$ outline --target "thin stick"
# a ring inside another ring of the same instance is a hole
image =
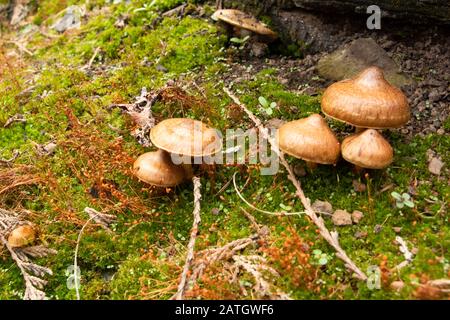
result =
[[[171,298],[174,300],[183,300],[187,282],[186,280],[188,273],[194,257],[194,249],[198,231],[198,227],[201,221],[200,212],[200,208],[201,190],[200,192],[201,185],[199,177],[193,177],[194,191],[194,211],[193,209],[194,220],[188,245],[188,249],[185,263],[178,288],[177,293]]]
[[[73,263],[74,269],[74,281],[76,294],[77,300],[80,300],[79,287],[79,279],[80,275],[78,273],[78,265],[77,261],[78,255],[79,245],[81,240],[82,234],[84,230],[89,223],[89,222],[95,218],[96,218],[96,214],[94,214],[88,219],[82,227],[80,231],[77,239],[74,257],[74,265]]]
[[[319,229],[319,231],[322,236],[336,251],[336,256],[342,260],[347,268],[353,271],[358,279],[365,281],[367,277],[347,255],[343,249],[340,246],[338,238],[338,234],[336,231],[330,232],[326,227],[322,218],[318,216],[311,206],[310,201],[305,195],[301,187],[300,183],[296,178],[291,167],[284,158],[284,154],[278,149],[275,139],[269,135],[267,128],[263,126],[261,121],[249,110],[242,104],[238,98],[225,87],[223,88],[224,92],[243,110],[259,129],[260,133],[270,144],[273,151],[277,154],[280,159],[281,164],[285,167],[288,173],[288,179],[292,182],[296,189],[296,194],[301,201],[305,209],[305,213]]]

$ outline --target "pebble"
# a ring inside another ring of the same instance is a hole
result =
[[[328,213],[331,214],[333,213],[333,209],[331,204],[330,203],[326,201],[316,200],[312,205],[312,207],[315,211]]]
[[[332,222],[333,220],[334,225],[339,226],[351,225],[352,224],[352,220],[351,215],[345,210],[341,210],[339,209],[335,211],[332,217]]]
[[[355,224],[358,224],[360,222],[364,215],[361,211],[355,210],[351,215],[352,219]]]

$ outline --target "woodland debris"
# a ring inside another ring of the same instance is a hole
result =
[[[10,126],[12,124],[16,122],[26,123],[26,119],[24,115],[22,114],[16,114],[14,115],[8,119],[7,120],[4,125],[4,128],[6,128]]]
[[[319,231],[322,236],[336,251],[336,256],[342,260],[343,260],[347,268],[354,272],[357,278],[363,281],[367,279],[365,273],[361,271],[340,246],[338,238],[338,233],[334,231],[330,232],[326,227],[322,218],[317,215],[310,203],[310,199],[306,197],[301,187],[300,183],[296,178],[291,167],[284,158],[284,154],[276,147],[277,145],[273,137],[270,136],[266,128],[262,125],[261,120],[254,115],[250,110],[246,108],[234,94],[228,89],[224,87],[225,92],[233,101],[237,105],[242,109],[255,124],[258,128],[260,133],[271,145],[272,149],[279,157],[281,163],[286,169],[288,173],[288,178],[293,184],[297,190],[296,194],[300,199],[305,209],[306,214],[319,229]]]
[[[54,141],[49,142],[45,144],[39,144],[35,142],[32,141],[33,146],[34,145],[36,153],[40,156],[48,156],[53,155],[56,149],[57,145]]]
[[[332,220],[334,224],[334,225],[339,226],[351,225],[352,223],[352,216],[345,210],[338,209],[333,213]]]
[[[251,274],[255,281],[254,290],[260,298],[268,298],[272,300],[292,300],[287,294],[276,289],[270,284],[264,274],[267,273],[273,277],[278,278],[279,275],[274,269],[267,265],[267,262],[264,257],[257,255],[236,255],[231,258],[234,260],[234,265],[238,267],[243,269],[250,274]]]
[[[9,166],[19,157],[20,153],[18,150],[14,150],[12,157],[9,159],[0,159],[0,166],[2,165]]]
[[[399,246],[400,253],[401,252],[404,256],[404,258],[405,260],[396,266],[395,269],[398,270],[402,269],[402,268],[411,263],[414,255],[413,254],[408,248],[408,247],[405,241],[400,236],[396,236],[395,240]]]
[[[146,87],[142,88],[141,93],[136,99],[135,103],[127,104],[111,104],[108,109],[119,108],[130,116],[137,126],[137,128],[131,134],[137,139],[138,143],[146,147],[152,146],[149,136],[150,131],[155,125],[155,120],[152,113],[152,107],[156,101],[160,98],[162,93],[174,84],[173,81],[168,81],[166,85],[160,89],[156,90],[152,93],[148,93]]]
[[[88,214],[90,218],[102,227],[102,228],[111,233],[112,232],[110,228],[109,229],[109,225],[117,221],[117,216],[109,214],[102,213],[92,208],[88,207],[84,208],[84,212]]]

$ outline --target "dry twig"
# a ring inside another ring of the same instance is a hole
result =
[[[413,255],[409,250],[405,241],[400,236],[396,236],[396,242],[398,243],[400,252],[403,253],[405,260],[399,264],[395,267],[395,270],[399,270],[401,269],[412,262],[413,256]]]
[[[201,185],[199,177],[193,177],[194,191],[194,211],[193,209],[194,220],[188,245],[186,259],[177,292],[172,298],[174,300],[181,300],[183,299],[187,283],[186,279],[194,257],[194,249],[197,235],[198,231],[198,227],[201,221],[200,213]]]
[[[300,199],[305,209],[305,213],[319,229],[319,231],[322,236],[336,251],[336,256],[342,260],[343,260],[347,268],[354,272],[357,278],[361,280],[366,280],[367,277],[346,254],[339,244],[338,235],[337,231],[330,232],[326,227],[322,218],[318,216],[311,206],[310,201],[305,195],[299,181],[296,178],[290,166],[285,159],[283,153],[278,148],[275,139],[269,135],[268,130],[263,125],[261,121],[248,109],[240,101],[230,90],[224,87],[225,92],[248,116],[255,124],[261,134],[271,145],[272,150],[278,155],[281,163],[286,169],[288,173],[288,179],[292,182],[296,189],[296,194]]]

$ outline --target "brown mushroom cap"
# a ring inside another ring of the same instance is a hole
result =
[[[322,109],[323,113],[330,117],[347,123],[357,127],[380,129],[400,127],[408,122],[410,118],[410,110],[406,96],[398,89],[385,80],[382,70],[377,67],[371,67],[366,69],[354,78],[340,81],[333,84],[326,89],[322,98]]]
[[[145,153],[138,157],[133,166],[133,171],[139,180],[149,184],[161,187],[172,187],[179,184],[185,180],[185,172],[183,168],[172,163],[170,156],[168,153],[162,150]]]
[[[332,130],[328,126],[323,117],[318,114],[314,114],[306,118],[288,122],[280,127],[277,134],[277,139],[280,150],[292,156],[311,162],[325,164],[333,164],[337,162],[340,152],[340,144]]]
[[[19,247],[23,247],[29,245],[34,241],[36,237],[36,233],[34,229],[29,225],[23,225],[14,229],[10,234],[8,238],[8,245],[14,248]]]
[[[364,131],[350,136],[344,139],[342,143],[342,155],[345,160],[354,164],[360,167],[372,169],[381,169],[386,167],[393,162],[393,150],[391,146],[376,129],[368,129]]]
[[[221,138],[215,129],[209,127],[200,121],[184,118],[174,118],[162,121],[151,130],[150,135],[150,139],[155,146],[170,153],[186,156],[197,157],[212,155],[220,151],[222,147],[222,143]]]
[[[258,20],[254,17],[250,15],[239,10],[233,9],[222,9],[216,11],[212,16],[212,20],[220,20],[225,22],[231,25],[251,31],[257,34],[265,36],[273,39],[277,39],[277,34],[269,28],[263,23]]]

